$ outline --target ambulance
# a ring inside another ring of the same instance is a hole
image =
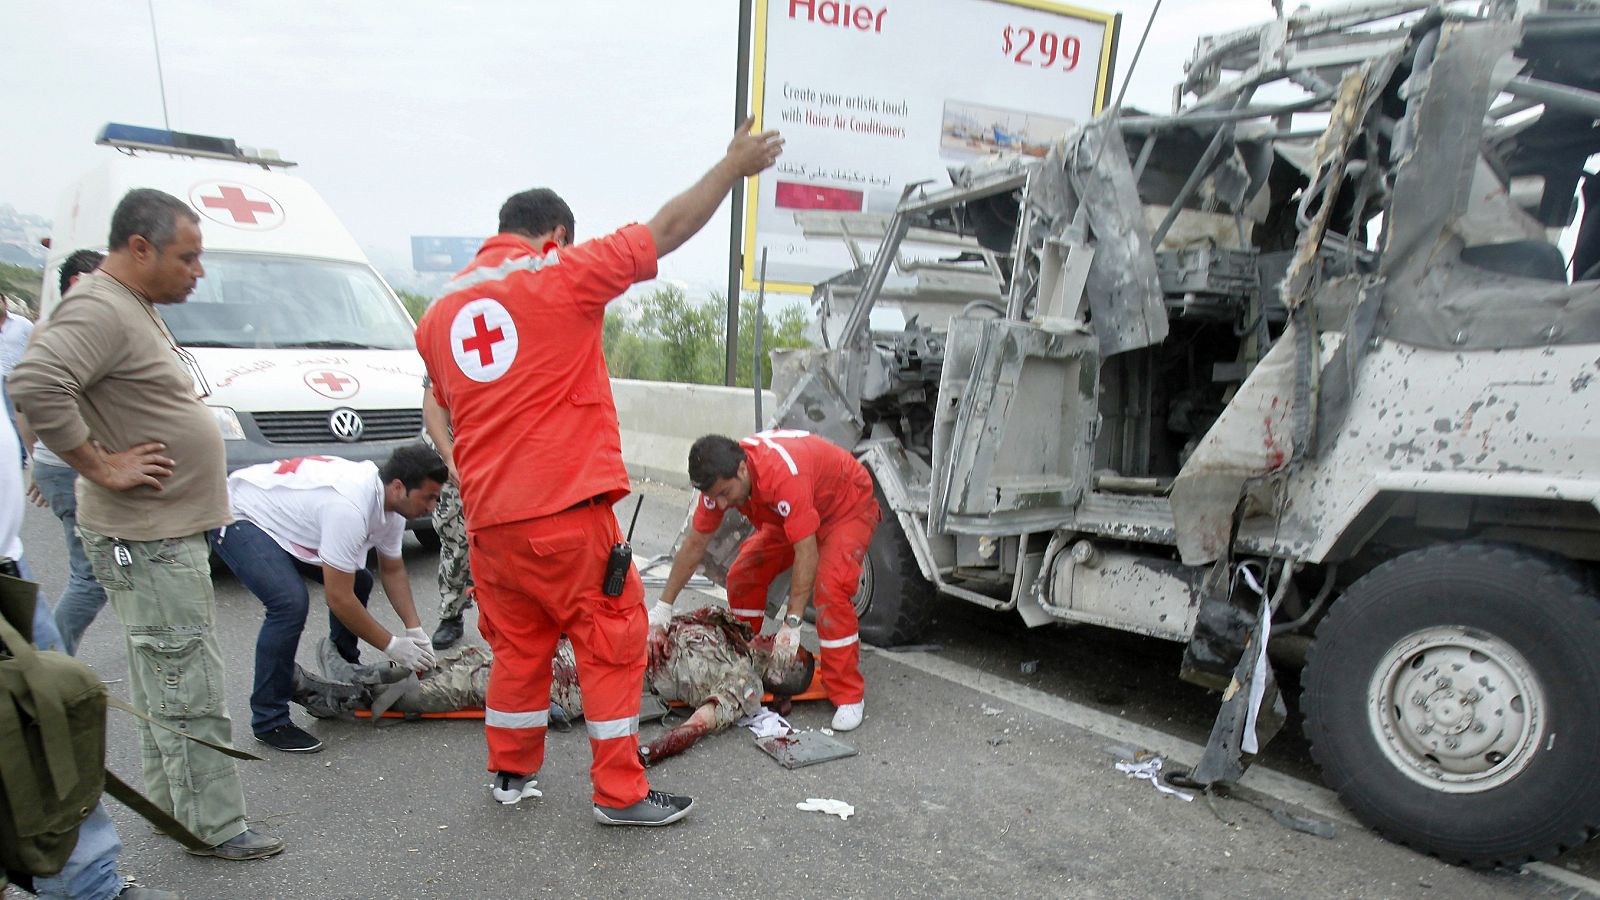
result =
[[[160,306],[160,314],[178,343],[180,355],[225,439],[228,470],[287,458],[322,455],[381,462],[398,446],[420,436],[423,364],[414,347],[414,321],[329,207],[309,184],[286,171],[295,164],[218,138],[112,124],[103,129],[97,142],[119,150],[68,189],[54,221],[40,307],[46,319],[59,301],[58,270],[67,256],[82,248],[106,250],[112,214],[121,197],[134,188],[156,188],[186,201],[200,217],[205,275],[185,303]]]

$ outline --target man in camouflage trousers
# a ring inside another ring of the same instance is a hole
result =
[[[439,542],[438,585],[441,599],[440,624],[432,636],[433,646],[440,651],[455,644],[464,634],[463,612],[472,605],[472,579],[468,556],[468,543],[458,475],[453,458],[453,438],[448,411],[439,406],[425,376],[423,401],[424,419],[423,441],[443,458],[450,472],[450,481],[444,486],[432,515],[432,523]]]

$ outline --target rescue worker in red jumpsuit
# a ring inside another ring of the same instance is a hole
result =
[[[770,586],[776,575],[792,570],[786,614],[775,639],[773,665],[788,665],[798,647],[803,610],[814,600],[823,680],[837,709],[832,722],[834,730],[849,731],[860,725],[864,714],[864,680],[859,670],[859,629],[853,601],[867,550],[881,516],[869,472],[852,454],[822,438],[797,430],[768,430],[736,442],[721,435],[705,435],[690,447],[688,471],[691,482],[699,491],[691,528],[674,559],[664,590],[649,616],[653,627],[666,625],[678,594],[701,563],[707,546],[728,508],[737,508],[757,529],[741,546],[728,574],[726,587],[730,611],[760,633]]]
[[[692,799],[649,789],[637,752],[639,697],[646,661],[647,620],[640,577],[630,564],[620,596],[607,596],[602,588],[610,548],[623,538],[611,507],[630,491],[602,344],[604,307],[634,283],[655,278],[658,260],[700,230],[735,184],[770,167],[783,148],[777,132],[752,133],[748,122],[738,129],[723,158],[689,189],[666,203],[651,220],[575,245],[573,212],[552,190],[536,189],[511,196],[500,210],[499,230],[424,315],[415,336],[438,402],[450,415],[483,633],[495,654],[486,696],[486,733],[494,799],[507,805],[537,794],[535,777],[543,763],[550,702],[551,662],[559,635],[568,634],[574,648],[592,753],[593,805],[598,821],[618,825],[666,825],[688,813]]]

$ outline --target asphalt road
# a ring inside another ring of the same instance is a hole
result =
[[[1217,699],[1177,680],[1178,646],[1094,629],[1026,629],[1002,615],[946,600],[926,646],[911,653],[863,652],[868,700],[866,724],[843,738],[860,751],[856,757],[788,772],[771,762],[742,730],[718,734],[651,770],[652,785],[697,797],[692,817],[665,830],[600,827],[592,818],[583,732],[551,733],[540,798],[503,808],[488,799],[481,722],[436,720],[377,727],[364,722],[295,718],[327,741],[327,750],[309,757],[277,753],[249,735],[247,697],[260,605],[226,572],[216,578],[219,634],[229,668],[227,691],[238,746],[263,754],[261,762],[241,763],[253,828],[284,837],[289,849],[276,859],[243,863],[194,858],[114,801],[108,802],[124,838],[124,873],[191,898],[637,896],[712,895],[1078,897],[1574,897],[1594,889],[1600,852],[1592,847],[1530,871],[1483,873],[1452,867],[1385,841],[1355,825],[1319,787],[1294,724],[1267,751],[1272,772],[1253,772],[1233,795],[1184,801],[1116,771],[1112,746],[1183,747],[1204,743]],[[634,543],[640,560],[666,552],[688,508],[688,492],[644,483],[645,505]],[[28,559],[52,599],[65,581],[60,526],[46,511],[30,508],[24,531]],[[108,609],[87,633],[79,655],[125,695],[125,651],[115,617]],[[436,624],[435,557],[407,539],[408,566],[427,628]],[[129,716],[114,712],[107,759],[113,768],[138,785],[138,750]],[[1272,817],[1275,808],[1335,825],[1332,839],[1289,830]],[[798,704],[790,721],[801,729],[826,727],[832,708],[821,701]],[[328,626],[316,602],[299,657],[309,667]],[[807,798],[832,798],[855,805],[849,820],[794,808]],[[380,598],[373,598],[381,621],[395,622]]]

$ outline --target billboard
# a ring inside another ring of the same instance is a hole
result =
[[[805,239],[794,216],[811,211],[890,214],[907,184],[932,179],[934,187],[948,185],[947,168],[994,152],[1040,156],[1075,123],[1094,115],[1106,104],[1118,17],[1046,0],[888,0],[860,3],[827,0],[754,0],[751,108],[760,129],[778,129],[786,138],[785,152],[772,169],[753,181],[747,194],[743,256],[743,286],[753,291],[762,250],[768,251],[767,289],[808,293],[811,285],[854,266],[847,248],[839,240]],[[864,234],[869,252],[877,241]]]
[[[458,272],[471,263],[486,237],[446,236],[411,236],[411,244],[414,270],[420,272]]]

